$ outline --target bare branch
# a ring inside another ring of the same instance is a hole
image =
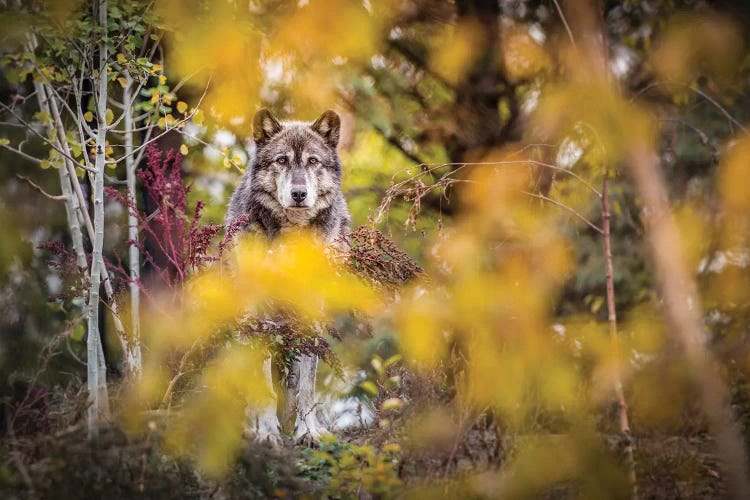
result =
[[[41,160],[28,154],[24,152],[19,148],[16,148],[7,144],[0,142],[0,146],[19,155],[28,160],[38,165],[41,165]]]
[[[561,7],[559,4],[558,0],[553,0],[553,2],[564,26],[573,47],[576,48],[576,43],[571,29],[569,25]]]
[[[76,159],[67,154],[59,147],[41,134],[29,123],[19,116],[9,107],[0,101],[0,106],[16,118],[27,130],[35,135],[61,155],[77,164],[79,163]],[[83,168],[88,169],[87,167],[81,165],[77,165]],[[12,148],[8,148],[8,145],[3,145],[7,148],[13,150]],[[31,158],[24,154],[22,154],[26,157]]]
[[[524,194],[536,198],[543,200],[568,211],[577,217],[584,222],[598,233],[603,235],[604,231],[587,218],[571,207],[563,203],[541,194],[524,191],[521,192]]]
[[[115,160],[107,162],[109,164],[116,164],[122,161],[129,156],[138,153],[146,148],[150,143],[155,141],[173,131],[178,130],[181,125],[192,119],[199,109],[207,93],[211,82],[209,80],[199,101],[191,113],[190,113],[180,120],[172,127],[166,127],[164,131],[152,138],[144,141],[143,143],[132,151]]]
[[[47,198],[52,200],[59,201],[65,201],[69,198],[64,195],[53,195],[48,193],[40,186],[35,183],[29,178],[25,176],[19,174],[15,174],[17,178],[29,184],[32,188],[40,193]]]

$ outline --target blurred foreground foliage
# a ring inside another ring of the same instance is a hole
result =
[[[643,497],[723,497],[726,480],[696,394],[701,379],[680,351],[676,327],[665,320],[665,304],[647,256],[649,214],[628,173],[637,151],[646,151],[663,170],[680,239],[664,253],[683,253],[700,302],[685,306],[701,311],[705,337],[722,380],[731,387],[732,409],[750,443],[750,352],[747,341],[750,199],[748,19],[750,11],[744,3],[719,1],[566,2],[510,1],[361,1],[253,2],[162,0],[150,2],[110,1],[111,21],[127,35],[110,48],[118,65],[109,83],[116,89],[126,75],[143,79],[136,110],[153,114],[153,127],[185,160],[180,171],[192,186],[182,212],[204,199],[206,221],[219,222],[230,190],[253,157],[249,116],[262,104],[282,116],[306,119],[335,104],[345,122],[341,145],[345,190],[358,230],[337,249],[326,249],[307,234],[290,234],[271,244],[249,236],[233,247],[225,261],[215,262],[168,291],[155,288],[143,313],[144,371],[141,381],[118,388],[115,418],[98,442],[82,441],[80,388],[82,347],[80,303],[71,298],[46,299],[68,285],[47,268],[40,243],[68,239],[55,201],[42,198],[18,173],[50,192],[63,159],[46,138],[26,131],[22,119],[43,130],[50,118],[22,103],[31,96],[34,80],[74,86],[66,71],[82,61],[65,47],[90,44],[90,2],[31,2],[1,11],[0,118],[0,221],[12,237],[0,239],[0,349],[5,387],[2,486],[15,493],[172,496],[293,497],[302,494],[333,497],[539,496],[628,497],[631,493],[613,389],[622,383],[636,443],[636,472]],[[269,343],[315,352],[335,329],[343,341],[332,348],[347,379],[341,392],[374,415],[369,424],[324,441],[319,449],[275,450],[247,442],[241,433],[246,407],[266,402],[261,367]],[[608,183],[618,337],[610,337],[607,312],[602,194],[605,178]],[[126,252],[124,209],[110,202],[106,251],[113,259]],[[268,325],[281,314],[310,325],[308,335],[293,343]],[[116,138],[107,150],[113,186],[123,175]],[[586,41],[604,34],[604,62],[585,54]],[[22,38],[31,31],[43,39],[40,49],[28,50]],[[592,33],[586,7],[601,19],[603,33]],[[89,123],[90,104],[67,100]],[[79,143],[72,155],[85,165],[88,145]],[[37,165],[13,155],[19,152],[43,156]],[[148,57],[136,57],[136,49],[154,46]]]

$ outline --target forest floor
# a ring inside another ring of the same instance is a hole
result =
[[[159,430],[137,437],[127,435],[115,427],[105,429],[96,441],[87,440],[82,412],[61,418],[60,410],[74,411],[70,408],[48,408],[47,426],[19,426],[20,434],[4,435],[0,444],[0,498],[299,498],[392,498],[429,484],[430,494],[453,498],[459,487],[464,498],[495,498],[494,485],[501,483],[505,464],[512,460],[513,448],[524,439],[542,439],[551,456],[563,456],[565,436],[552,434],[497,439],[497,434],[488,425],[476,425],[465,432],[458,443],[443,450],[411,451],[404,445],[394,455],[382,455],[384,434],[380,428],[354,429],[315,448],[288,446],[281,449],[245,441],[234,467],[227,477],[219,481],[202,477],[188,461],[171,458],[159,444]],[[709,499],[725,497],[725,489],[718,463],[713,453],[713,441],[703,434],[692,436],[656,436],[635,438],[639,496],[643,499]],[[559,481],[552,486],[530,491],[533,497],[554,499],[582,497],[581,487],[574,481]],[[616,437],[602,436],[602,442],[616,449]],[[376,464],[386,464],[385,470]]]

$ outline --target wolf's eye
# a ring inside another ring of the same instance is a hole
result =
[[[287,157],[285,156],[281,156],[276,159],[276,162],[281,165],[286,164],[287,160]]]
[[[318,164],[319,162],[319,160],[318,159],[314,157],[310,157],[308,160],[308,162],[312,165]]]

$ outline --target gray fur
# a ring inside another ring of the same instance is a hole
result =
[[[289,227],[308,226],[330,243],[349,231],[351,218],[341,188],[342,167],[336,148],[339,140],[340,120],[336,113],[329,110],[324,113],[314,122],[289,121],[280,122],[268,111],[264,109],[257,113],[254,119],[255,158],[230,199],[225,219],[227,225],[243,214],[250,214],[247,230],[263,232],[270,240]],[[301,201],[292,199],[290,191],[298,188],[306,192],[305,199]]]

